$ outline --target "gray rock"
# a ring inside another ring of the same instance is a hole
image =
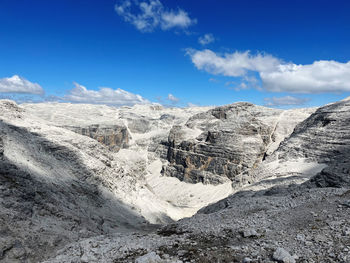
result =
[[[176,126],[170,131],[168,142],[168,160],[170,164],[163,169],[163,173],[168,176],[176,177],[187,182],[195,183],[199,182],[216,184],[225,182],[228,178],[233,181],[242,181],[243,179],[240,175],[244,172],[252,168],[262,161],[269,144],[272,142],[271,136],[274,130],[279,115],[282,111],[257,106],[247,103],[238,103],[230,105],[216,108],[205,113],[198,114],[190,118],[185,127]],[[201,131],[198,137],[193,135],[196,129]]]
[[[286,263],[294,263],[296,262],[294,258],[294,257],[291,256],[285,249],[281,248],[277,248],[273,254],[273,259],[277,261],[277,262]]]
[[[287,160],[299,158],[307,158],[308,160],[323,163],[331,163],[344,161],[344,156],[349,156],[350,152],[350,100],[344,100],[320,108],[308,118],[296,126],[294,131],[289,138],[282,142],[276,153],[279,157],[279,159],[283,159]]]
[[[343,163],[337,162],[328,164],[331,166],[329,166],[324,169],[310,180],[310,183],[314,184],[318,187],[335,187],[339,188],[344,187],[350,187],[350,162],[345,161],[347,162]]]
[[[251,228],[247,229],[242,232],[242,236],[246,238],[253,237],[258,237],[260,236],[256,230]]]
[[[169,135],[167,144],[168,148],[167,158],[169,165],[163,167],[163,175],[176,177],[186,182],[194,183],[198,182],[216,184],[232,181],[233,187],[252,182],[254,178],[250,177],[248,172],[256,167],[269,155],[274,151],[282,140],[292,132],[296,124],[305,119],[312,111],[299,110],[285,111],[263,107],[241,102],[230,105],[215,108],[206,112],[192,116],[187,122],[185,126],[174,126]],[[290,114],[294,118],[289,118]]]
[[[151,252],[137,258],[135,261],[135,263],[160,263],[165,262],[160,258],[159,254],[158,256],[155,252]]]
[[[127,127],[118,125],[113,125],[105,126],[107,125],[102,126],[97,124],[96,125],[92,125],[84,127],[80,127],[66,126],[64,127],[79,134],[87,136],[96,140],[100,143],[106,146],[113,151],[118,151],[122,148],[127,148],[129,144],[131,137],[127,129]]]

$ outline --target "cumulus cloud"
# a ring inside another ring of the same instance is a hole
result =
[[[262,88],[268,91],[277,92],[310,93],[335,92],[346,92],[350,91],[350,61],[346,63],[325,60],[317,61],[307,65],[299,65],[292,63],[287,63],[271,55],[263,53],[259,53],[254,55],[248,51],[242,52],[237,51],[233,53],[219,54],[207,49],[200,51],[188,48],[187,52],[197,69],[202,70],[215,75],[221,75],[233,77],[244,77],[248,76],[249,72],[257,72],[260,77],[262,84]]]
[[[17,93],[28,94],[41,95],[45,94],[43,89],[39,84],[30,82],[24,78],[17,75],[8,78],[4,78],[0,79],[0,92],[5,93]]]
[[[300,98],[292,96],[285,96],[283,97],[278,97],[266,98],[264,99],[266,107],[267,106],[298,106],[303,105],[309,101],[311,99],[305,98]]]
[[[181,9],[175,10],[167,10],[159,0],[146,0],[142,1],[138,0],[119,0],[115,6],[115,10],[119,16],[120,16],[127,22],[133,24],[136,28],[142,32],[151,32],[159,27],[163,30],[168,30],[174,28],[186,29],[197,22],[196,19],[191,19],[188,14],[188,13]]]
[[[65,95],[63,99],[67,101],[79,103],[104,104],[116,106],[130,105],[139,104],[146,104],[151,103],[139,95],[131,93],[121,89],[116,89],[116,90],[109,88],[102,87],[97,91],[93,90],[89,90],[85,87],[77,83],[74,83],[75,87],[69,91],[68,95]]]
[[[180,99],[171,94],[168,94],[168,95],[167,99],[173,103],[175,104],[179,102],[180,100]]]
[[[206,34],[203,36],[199,37],[198,42],[202,45],[207,45],[215,41],[215,39],[213,35],[211,34]]]
[[[270,71],[280,64],[280,61],[272,56],[267,54],[263,54],[251,55],[249,51],[243,52],[235,52],[231,54],[227,53],[222,56],[218,55],[212,51],[207,49],[202,51],[198,51],[193,49],[188,49],[187,54],[191,57],[192,61],[197,68],[208,72],[216,75],[220,75],[236,77],[246,75],[248,71]]]
[[[285,64],[280,65],[276,71],[268,72],[260,72],[260,76],[266,89],[270,91],[279,92],[283,91],[299,93],[310,93],[333,92],[350,92],[350,61],[346,63],[342,63],[334,61],[326,61],[316,61],[312,64],[307,65]]]

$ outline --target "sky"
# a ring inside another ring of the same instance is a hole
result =
[[[10,98],[20,102],[61,101],[77,103],[93,103],[119,106],[140,103],[160,103],[167,106],[222,105],[242,101],[273,107],[287,108],[319,106],[350,96],[350,0],[296,0],[290,1],[216,0],[103,0],[99,1],[91,0],[0,0],[0,98]]]

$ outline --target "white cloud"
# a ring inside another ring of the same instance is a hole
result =
[[[191,57],[192,61],[198,69],[203,70],[216,75],[220,75],[236,77],[246,75],[248,71],[269,71],[275,68],[280,64],[280,61],[272,56],[267,54],[263,54],[251,55],[249,51],[243,52],[235,52],[231,54],[227,53],[222,56],[218,55],[212,51],[207,49],[200,51],[188,49],[187,54]]]
[[[167,99],[173,103],[175,104],[179,102],[180,100],[180,99],[171,94],[168,94],[168,95]]]
[[[188,49],[187,52],[197,69],[206,71],[211,74],[235,77],[247,77],[250,72],[257,72],[262,82],[262,88],[268,91],[279,92],[308,93],[337,92],[346,92],[350,91],[350,62],[344,63],[333,61],[316,61],[311,64],[305,65],[299,65],[292,63],[286,63],[279,59],[269,54],[259,53],[253,56],[249,51],[241,52],[228,53],[221,55],[207,49],[201,51]]]
[[[146,0],[142,1],[138,0],[120,0],[115,6],[115,11],[127,22],[133,24],[136,28],[142,32],[150,32],[154,31],[158,26],[163,30],[168,30],[174,28],[179,28],[184,29],[196,23],[196,19],[191,19],[188,14],[188,13],[181,9],[176,10],[167,10],[159,0]]]
[[[199,105],[197,104],[193,104],[195,103],[188,102],[187,105],[187,107],[199,107]]]
[[[337,92],[350,92],[350,61],[346,63],[342,63],[334,61],[316,61],[312,64],[307,65],[285,64],[280,65],[276,71],[268,72],[259,72],[264,86],[267,90],[276,92],[287,91],[285,92],[306,93]]]
[[[196,21],[191,19],[190,18],[186,12],[180,9],[179,9],[177,13],[173,11],[168,12],[164,12],[162,15],[162,22],[161,26],[163,30],[165,30],[176,27],[181,28],[186,28],[193,24],[194,23],[196,23]]]
[[[300,98],[292,96],[285,96],[283,97],[278,97],[266,98],[264,99],[266,107],[267,106],[298,106],[303,105],[311,99],[305,98]]]
[[[89,90],[85,87],[77,83],[74,83],[75,87],[71,90],[70,90],[68,95],[64,96],[63,99],[67,101],[80,103],[103,104],[111,105],[116,106],[128,105],[141,104],[146,104],[151,103],[139,95],[128,92],[124,90],[120,89],[112,90],[114,89],[102,87],[97,91],[93,90]]]
[[[215,41],[215,39],[213,35],[211,34],[206,34],[203,36],[199,37],[198,42],[202,45],[206,45],[211,43]]]
[[[0,79],[0,92],[7,93],[16,93],[31,94],[40,95],[44,94],[44,90],[43,89],[39,84],[30,82],[24,78],[17,75],[8,78],[4,78]]]

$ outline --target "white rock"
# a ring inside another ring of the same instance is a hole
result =
[[[155,252],[151,252],[137,258],[135,261],[135,263],[160,263],[165,262],[160,258],[159,254],[158,256]]]
[[[281,248],[277,248],[273,255],[273,259],[279,262],[284,263],[294,263],[296,262],[294,258],[294,257],[291,256],[285,249]]]

